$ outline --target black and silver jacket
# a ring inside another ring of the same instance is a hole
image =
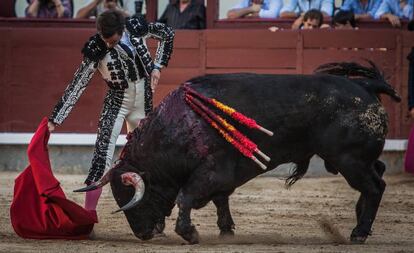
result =
[[[82,50],[84,58],[80,66],[75,73],[72,81],[67,87],[63,95],[55,107],[49,119],[53,123],[60,125],[68,115],[76,103],[87,86],[94,73],[98,70],[110,89],[124,89],[128,87],[128,83],[137,81],[140,78],[146,78],[145,93],[145,112],[147,113],[152,110],[152,91],[150,85],[150,75],[155,66],[159,68],[166,67],[172,54],[173,46],[174,32],[172,28],[160,23],[147,23],[142,17],[135,17],[127,19],[125,32],[129,35],[129,40],[134,47],[135,55],[134,59],[130,58],[127,53],[118,45],[113,48],[107,48],[105,43],[98,34],[91,37]],[[153,38],[159,40],[158,46],[154,61],[152,59],[146,43],[147,38]]]

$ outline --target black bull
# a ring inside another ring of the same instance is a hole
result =
[[[283,163],[291,162],[296,164],[296,168],[286,182],[289,186],[306,173],[311,157],[316,154],[322,158],[328,171],[342,174],[350,186],[361,193],[356,206],[357,224],[351,234],[351,241],[364,242],[370,233],[386,185],[382,177],[385,167],[378,159],[383,149],[387,128],[387,115],[378,98],[378,94],[384,93],[399,101],[398,95],[384,80],[375,67],[368,68],[353,64],[333,64],[313,75],[273,75],[239,74],[207,75],[190,80],[192,88],[203,95],[216,99],[255,119],[258,123],[274,132],[274,136],[270,137],[263,133],[231,122],[256,143],[264,153],[272,158],[267,167],[272,169]],[[201,208],[212,200],[217,208],[218,226],[222,234],[233,234],[234,224],[230,213],[228,199],[235,189],[263,172],[252,160],[242,155],[185,103],[185,87],[180,87],[171,93],[141,124],[131,135],[119,162],[101,181],[98,186],[110,181],[114,197],[119,206],[129,205],[123,209],[134,234],[145,241],[163,230],[165,217],[170,215],[173,207],[177,203],[179,210],[175,231],[190,243],[198,243],[198,233],[191,222],[191,210]],[[357,78],[349,78],[353,73]]]

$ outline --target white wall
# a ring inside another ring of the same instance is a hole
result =
[[[160,18],[169,2],[169,0],[158,0],[158,18]]]

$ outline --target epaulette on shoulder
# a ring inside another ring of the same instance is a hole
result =
[[[141,37],[147,34],[148,32],[148,24],[145,18],[141,15],[136,15],[132,17],[127,19],[126,23],[126,27],[129,32],[133,35],[136,36]]]
[[[107,53],[108,49],[105,43],[98,34],[94,35],[95,36],[90,37],[89,41],[86,42],[81,52],[87,58],[93,61],[97,62],[103,59]]]

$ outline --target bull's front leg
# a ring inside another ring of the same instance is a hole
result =
[[[175,232],[191,244],[195,244],[199,243],[199,235],[194,225],[192,225],[191,220],[191,200],[187,199],[186,198],[182,193],[180,193],[178,198],[177,199],[177,203],[179,210],[178,217],[176,223]]]
[[[233,221],[229,207],[229,196],[227,195],[221,195],[213,198],[213,202],[215,205],[217,209],[217,215],[218,217],[217,224],[220,230],[220,236],[231,236],[235,235],[233,230],[235,227],[234,221]]]

